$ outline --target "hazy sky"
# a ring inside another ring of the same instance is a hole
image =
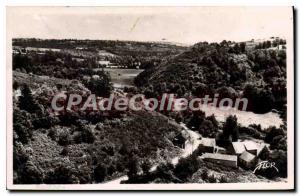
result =
[[[267,38],[271,36],[279,36],[285,38],[291,34],[292,26],[292,7],[180,7],[133,7],[129,8],[111,7],[43,7],[9,7],[7,10],[7,29],[11,33],[11,37],[35,38],[54,38],[59,39],[66,38],[89,39],[133,40],[142,41],[170,41],[190,44],[201,41],[218,42],[224,40],[244,41],[253,38]]]

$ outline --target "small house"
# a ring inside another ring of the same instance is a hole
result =
[[[256,163],[256,156],[247,151],[244,151],[239,157],[239,164],[244,167],[248,169],[250,169],[254,167],[255,167]]]
[[[239,156],[240,155],[245,151],[245,147],[243,143],[241,142],[232,142],[228,149],[228,152],[229,150],[230,154],[237,155]]]
[[[220,154],[210,153],[204,153],[201,158],[205,161],[207,161],[215,163],[222,165],[236,168],[237,166],[237,156],[235,155]]]
[[[200,143],[199,145],[199,149],[203,152],[213,153],[215,152],[216,140],[213,138],[202,138]]]
[[[174,145],[179,147],[183,149],[185,148],[186,139],[185,138],[182,134],[183,133],[180,133],[178,134],[174,137],[172,141]]]
[[[243,141],[246,151],[247,151],[252,154],[256,156],[257,154],[258,147],[256,143],[252,141],[245,141],[244,143]]]

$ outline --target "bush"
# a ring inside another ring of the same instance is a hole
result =
[[[202,174],[201,172],[201,176],[202,180],[206,181],[208,178],[208,170],[207,169],[203,169]]]
[[[15,132],[16,133],[18,137],[17,137],[20,142],[24,144],[26,144],[31,140],[32,136],[32,131],[31,129],[26,127],[19,123],[14,123],[13,127]]]
[[[69,149],[66,145],[66,147],[64,147],[60,154],[60,155],[64,156],[67,156],[69,153]]]
[[[88,143],[92,143],[94,142],[96,138],[92,130],[89,126],[83,125],[79,125],[78,132],[77,130],[77,134],[74,138],[75,142],[78,143],[83,143],[81,142]]]
[[[280,135],[283,136],[286,134],[284,133],[283,129],[279,128],[274,127],[276,126],[271,126],[273,127],[270,127],[266,130],[264,131],[268,133],[267,134],[265,137],[265,142],[270,143],[272,142],[275,137]]]
[[[42,170],[39,169],[33,162],[28,160],[25,164],[24,170],[22,172],[20,178],[21,176],[21,183],[24,184],[39,184],[43,182],[43,175]]]
[[[255,128],[248,126],[250,127],[238,127],[239,133],[247,134],[248,135],[254,137],[252,138],[263,139],[263,135],[257,130]]]
[[[224,175],[222,175],[219,181],[221,183],[227,183],[228,181],[227,177]]]
[[[199,127],[199,133],[203,135],[203,137],[209,137],[214,138],[218,130],[218,128],[214,126],[214,125],[211,121],[207,120],[203,120],[200,126]]]
[[[216,183],[217,181],[216,176],[215,178],[214,174],[210,175],[208,177],[208,182],[211,183]]]
[[[58,139],[58,144],[62,145],[63,146],[69,145],[71,142],[71,137],[69,132],[68,131],[64,131],[60,133]]]
[[[45,117],[38,118],[36,119],[32,122],[35,129],[43,128],[48,129],[52,127],[53,126],[58,123],[59,120],[56,118],[49,116]]]
[[[107,176],[107,168],[106,166],[102,164],[98,164],[94,170],[94,177],[96,182],[102,182],[104,181],[106,176]]]
[[[189,177],[191,176],[199,169],[200,165],[197,159],[197,156],[190,155],[192,156],[188,156],[190,157],[180,159],[174,170],[174,174],[179,178],[183,180],[185,180]]]
[[[52,172],[51,170],[47,175],[47,178],[45,179],[45,183],[50,184],[74,184],[79,182],[78,179],[76,179],[74,175],[75,171],[70,167],[72,166],[68,166],[61,164]]]

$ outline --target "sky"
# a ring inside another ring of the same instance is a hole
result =
[[[191,44],[202,41],[215,42],[219,42],[223,40],[242,41],[246,41],[252,39],[268,38],[272,36],[277,36],[285,38],[291,35],[293,19],[291,7],[7,7],[7,32],[10,37],[15,38],[69,39],[70,38],[79,39],[124,40],[147,41],[165,41]]]

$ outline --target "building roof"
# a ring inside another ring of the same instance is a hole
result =
[[[240,155],[240,159],[245,161],[248,162],[253,161],[251,160],[255,159],[255,156],[252,154],[246,151],[245,151]]]
[[[219,160],[224,160],[233,161],[237,161],[237,156],[235,155],[220,154],[212,153],[205,153],[201,156],[204,158],[214,159]]]
[[[232,146],[236,154],[240,154],[244,152],[246,150],[244,144],[241,142],[232,142]]]
[[[204,146],[212,147],[216,146],[216,140],[213,138],[202,138],[201,140],[201,144]]]
[[[257,151],[257,155],[261,155],[260,154],[264,149],[268,149],[266,144],[261,144],[260,146],[259,144]]]
[[[255,142],[251,141],[246,141],[244,142],[243,142],[246,149],[247,150],[257,150],[258,148],[257,144]]]

